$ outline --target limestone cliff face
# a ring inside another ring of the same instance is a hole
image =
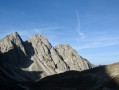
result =
[[[10,71],[10,75],[12,72],[12,74],[17,77],[15,79],[21,78],[18,80],[36,80],[43,77],[54,74],[71,70],[76,70],[81,71],[87,69],[89,69],[93,67],[89,62],[80,56],[79,56],[77,52],[68,45],[66,44],[57,45],[56,49],[51,45],[45,36],[37,34],[32,37],[26,41],[24,43],[17,32],[14,33],[9,35],[8,35],[3,39],[0,42],[0,50],[1,54],[0,61],[0,66],[6,70]]]
[[[34,63],[30,66],[29,65],[29,69],[28,67],[27,70],[32,71],[37,71],[41,70],[44,72],[41,75],[44,77],[45,76],[61,72],[68,70],[65,64],[58,55],[54,48],[51,45],[48,41],[46,37],[42,35],[36,34],[36,35],[32,37],[25,42],[27,52],[29,56]],[[32,45],[29,45],[30,44]]]
[[[4,60],[0,60],[0,61],[2,64],[0,65],[6,66],[21,67],[27,66],[25,65],[27,58],[27,54],[26,54],[22,39],[20,37],[16,31],[15,33],[8,35],[3,39],[0,41],[0,49],[2,54],[3,52],[4,56],[1,58]]]
[[[67,44],[60,44],[56,46],[56,49],[59,54],[67,65],[68,65],[70,70],[76,70],[80,71],[91,68],[93,66],[88,65],[91,64],[85,60],[80,56],[78,54],[74,49]]]

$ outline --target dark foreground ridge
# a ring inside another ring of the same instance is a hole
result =
[[[119,63],[115,63],[110,65],[104,66],[100,66],[92,69],[79,72],[80,71],[69,71],[62,73],[49,76],[46,77],[40,80],[36,81],[31,81],[17,82],[11,78],[12,77],[7,76],[5,72],[2,72],[3,77],[5,78],[7,82],[1,83],[0,82],[0,86],[1,90],[119,90]]]
[[[81,71],[83,72],[75,71],[69,71],[55,75],[49,76],[41,80],[36,82],[33,86],[33,88],[40,86],[41,86],[41,89],[48,90],[48,88],[51,88],[53,90],[119,90],[119,63],[115,63],[110,65],[104,66],[100,66],[89,70]]]
[[[49,42],[45,36],[37,34],[26,41],[24,42],[16,31],[15,33],[9,35],[8,35],[0,41],[0,90],[118,90],[119,80],[118,75],[119,77],[119,63],[112,64],[110,65],[93,68],[93,66],[90,62],[79,55],[78,54],[74,49],[67,44],[58,44],[55,49]]]

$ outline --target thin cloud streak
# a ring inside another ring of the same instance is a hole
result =
[[[5,37],[7,35],[12,33],[17,32],[19,33],[23,40],[26,40],[31,37],[35,35],[36,34],[43,34],[47,32],[50,32],[51,30],[55,30],[63,28],[66,28],[64,27],[48,27],[40,28],[34,27],[31,29],[22,30],[18,29],[15,29],[3,32],[2,33],[1,37],[0,38],[1,39]]]
[[[77,20],[77,24],[76,31],[77,31],[80,38],[83,39],[85,38],[85,35],[82,31],[81,33],[80,26],[80,18],[78,12],[76,11]]]
[[[119,37],[102,37],[100,38],[96,38],[95,40],[95,38],[90,41],[108,41],[119,40]]]
[[[23,39],[25,40],[35,35],[36,34],[42,34],[50,32],[51,30],[55,30],[63,28],[66,28],[64,27],[50,27],[40,28],[34,27],[33,29],[29,30],[29,33],[28,30],[21,30],[23,31],[19,30],[18,29],[18,33],[22,36],[21,37],[25,38]]]
[[[89,38],[85,36],[85,35],[82,31],[81,33],[80,26],[80,18],[78,12],[76,11],[77,20],[77,24],[76,31],[77,31],[79,36],[76,38],[77,42],[77,43],[76,47],[74,44],[73,48],[77,50],[87,49],[94,48],[106,47],[110,46],[117,45],[119,44],[118,42],[119,38],[117,37],[105,37],[107,36],[103,37],[105,36],[101,37],[98,37],[99,35],[95,38],[94,39],[91,35],[91,39],[89,36]],[[104,32],[103,34],[105,34]]]
[[[46,30],[54,30],[64,28],[66,28],[62,26],[60,27],[45,27],[41,28],[33,27],[33,29],[37,29]]]
[[[115,45],[119,43],[115,42],[108,42],[104,43],[100,42],[96,42],[94,43],[90,43],[79,48],[80,50],[83,49],[90,48],[94,48],[105,47]]]
[[[88,49],[95,48],[106,47],[116,45],[118,45],[119,43],[118,41],[119,39],[111,39],[113,40],[108,41],[110,40],[98,41],[89,43],[82,45],[77,46],[79,47],[75,46],[73,47],[77,50]]]

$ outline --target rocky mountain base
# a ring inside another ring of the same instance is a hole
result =
[[[13,80],[9,77],[7,76],[5,77],[6,74],[4,72],[2,73],[5,78],[10,81],[8,81],[3,83],[0,83],[1,90],[33,90],[119,90],[119,63],[115,63],[110,65],[104,66],[100,66],[89,70],[79,71],[67,71],[63,73],[53,75],[49,76],[46,77],[40,80],[36,81],[31,81],[17,82]]]

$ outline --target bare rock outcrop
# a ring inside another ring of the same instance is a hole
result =
[[[70,70],[76,70],[80,71],[85,70],[91,68],[92,68],[92,67],[89,62],[88,62],[83,58],[79,55],[78,54],[74,49],[67,44],[60,44],[56,46],[56,49],[59,54],[67,65],[68,65]]]
[[[0,41],[0,45],[1,53],[3,53],[4,54],[2,58],[2,60],[0,60],[0,63],[3,63],[0,65],[6,66],[21,67],[25,67],[26,65],[25,66],[27,59],[28,61],[27,55],[25,51],[25,50],[22,39],[20,37],[16,31],[15,33],[8,35]]]
[[[17,32],[14,33],[9,35],[8,35],[0,41],[0,50],[1,54],[0,61],[0,67],[4,69],[5,71],[9,71],[9,75],[12,74],[12,76],[15,76],[15,79],[23,81],[28,80],[37,80],[46,76],[63,72],[71,70],[75,70],[80,71],[92,68],[93,66],[86,60],[80,56],[79,56],[77,52],[68,45],[66,44],[57,45],[56,49],[52,46],[44,35],[38,34],[35,35],[26,41],[24,42],[21,38]]]
[[[32,71],[39,71],[39,70],[43,71],[42,75],[41,73],[42,77],[49,75],[50,75],[64,71],[68,70],[67,69],[66,65],[65,64],[58,55],[54,48],[51,45],[48,41],[46,37],[42,35],[36,34],[36,35],[32,37],[25,42],[27,52],[28,52],[29,57],[31,57],[31,61],[32,59],[34,63],[28,68],[27,69],[27,70]],[[58,62],[59,59],[60,65],[57,64]],[[30,44],[32,45],[29,45]]]
[[[21,38],[17,32],[14,33],[9,35],[8,35],[0,41],[0,90],[50,90],[48,89],[55,90],[119,90],[119,62],[109,65],[104,65],[97,67],[93,68],[93,65],[86,59],[82,57],[71,47],[67,44],[60,44],[55,47],[57,48],[55,48],[50,44],[48,40],[44,35],[38,34],[35,35],[26,41],[24,42]]]

